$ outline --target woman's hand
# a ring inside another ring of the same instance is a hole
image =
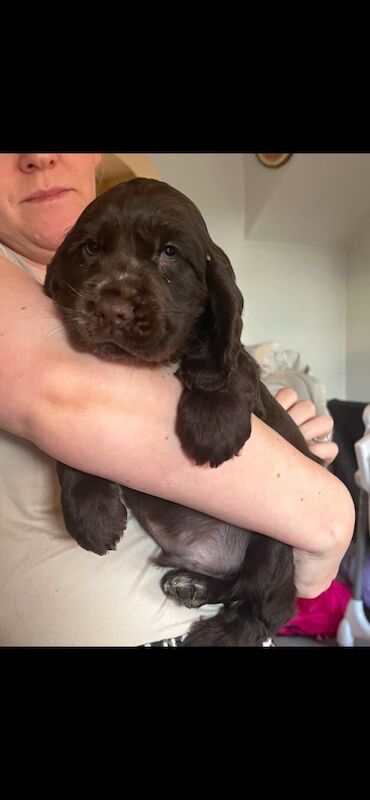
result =
[[[329,466],[336,457],[338,453],[338,445],[330,440],[333,429],[333,418],[329,415],[317,415],[314,404],[308,400],[299,400],[297,393],[292,388],[283,388],[277,392],[275,396],[276,400],[282,405],[299,427],[304,437],[311,452],[323,460],[325,466]]]
[[[334,460],[338,453],[338,446],[329,439],[333,429],[333,419],[328,415],[317,415],[314,404],[310,401],[300,401],[295,391],[289,388],[282,388],[275,396],[278,402],[282,405],[299,427],[311,451],[323,460],[327,467]],[[293,552],[295,572],[295,580],[298,596],[306,598],[314,598],[326,590],[337,575],[341,560],[350,542],[345,542],[342,546],[337,543],[332,552],[322,555],[293,547]]]

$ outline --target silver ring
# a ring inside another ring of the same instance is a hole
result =
[[[330,441],[331,441],[331,433],[329,433],[324,436],[318,437],[313,437],[313,439],[312,441],[316,443],[326,443]]]

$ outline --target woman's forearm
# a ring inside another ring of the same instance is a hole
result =
[[[333,541],[348,537],[353,521],[352,501],[344,485],[331,474],[304,456],[257,418],[253,418],[252,434],[239,456],[215,469],[195,466],[183,452],[174,431],[177,404],[181,391],[179,381],[163,368],[146,369],[115,363],[102,362],[90,355],[69,353],[67,358],[54,364],[45,364],[40,385],[42,389],[32,433],[35,443],[52,456],[86,472],[91,472],[148,493],[158,495],[244,527],[248,527],[304,549],[320,552],[332,547]]]
[[[354,522],[354,507],[349,493],[343,484],[322,467],[304,456],[258,419],[253,416],[252,433],[240,456],[215,468],[194,466],[183,452],[174,431],[175,414],[181,387],[173,376],[160,369],[150,370],[100,362],[89,355],[72,364],[73,359],[45,371],[42,396],[33,419],[31,438],[40,448],[56,458],[77,468],[197,509],[213,516],[286,542],[294,546],[295,580],[298,596],[315,597],[328,588],[335,577],[352,537]]]

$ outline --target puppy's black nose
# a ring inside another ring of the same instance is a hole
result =
[[[131,302],[122,298],[116,297],[111,298],[107,297],[103,297],[95,302],[95,315],[99,318],[103,324],[119,328],[133,316],[133,306]]]

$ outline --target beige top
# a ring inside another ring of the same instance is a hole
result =
[[[0,646],[135,646],[151,641],[183,635],[193,621],[202,616],[213,615],[218,607],[204,606],[198,610],[185,608],[165,596],[160,587],[160,580],[166,569],[153,566],[149,559],[159,551],[157,545],[129,513],[126,531],[116,551],[101,557],[81,549],[65,530],[60,509],[60,494],[54,461],[29,442],[0,430]],[[0,244],[0,251],[21,268],[27,268],[19,255]]]

